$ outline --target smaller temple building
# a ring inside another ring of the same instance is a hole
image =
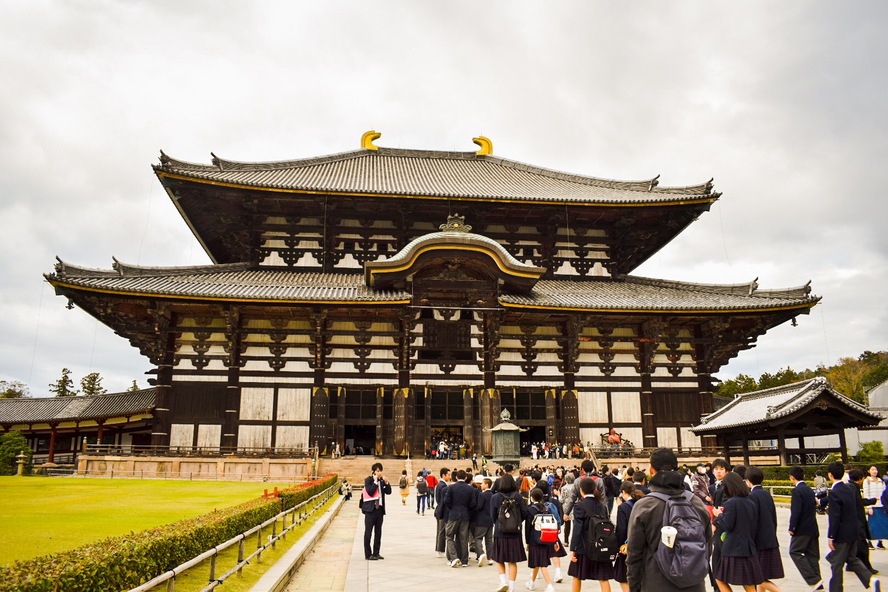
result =
[[[816,377],[811,379],[768,389],[737,395],[731,402],[703,418],[701,424],[691,428],[698,436],[715,436],[726,460],[742,456],[744,464],[750,465],[750,457],[779,456],[779,464],[816,464],[830,453],[840,453],[844,462],[848,462],[848,446],[846,430],[877,425],[884,417],[879,413],[837,392],[824,377]]]

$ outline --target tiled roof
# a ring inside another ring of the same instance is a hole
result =
[[[619,181],[576,175],[533,166],[490,155],[480,156],[473,152],[449,152],[380,148],[376,150],[360,150],[307,159],[258,163],[244,163],[213,157],[213,165],[195,164],[171,158],[161,152],[161,164],[154,167],[158,176],[175,175],[203,181],[277,190],[404,196],[416,196],[581,203],[622,204],[647,204],[716,200],[720,194],[713,193],[711,181],[698,185],[682,187],[658,187],[658,177],[641,181]]]
[[[881,415],[843,395],[837,393],[823,377],[816,377],[805,381],[738,395],[730,403],[704,418],[701,424],[690,429],[697,433],[709,433],[721,430],[735,428],[775,420],[796,413],[824,393],[845,407],[872,418],[874,425],[884,418]]]
[[[0,424],[22,424],[77,420],[100,419],[114,417],[122,417],[151,412],[155,405],[155,389],[151,388],[137,391],[94,396],[54,397],[43,397],[8,399],[0,399]]]
[[[748,310],[797,307],[816,303],[820,297],[810,296],[808,287],[768,291],[766,296],[761,296],[748,285],[717,285],[657,280],[632,276],[626,276],[617,280],[572,281],[568,280],[540,280],[529,294],[507,294],[500,297],[501,303],[522,306],[574,309],[603,310],[686,311],[715,310]]]
[[[84,269],[61,262],[56,267],[56,273],[46,277],[51,283],[94,291],[197,299],[204,298],[256,301],[360,302],[380,304],[409,301],[411,297],[408,292],[394,289],[376,290],[366,287],[362,274],[353,274],[247,269],[242,264],[176,268],[142,268],[115,263],[115,270]],[[621,279],[567,280],[542,280],[527,294],[502,294],[499,301],[505,305],[584,310],[679,311],[765,310],[811,306],[820,299],[809,294],[809,287],[767,291],[765,296],[759,296],[753,284],[733,285],[711,285],[669,281],[627,276]]]

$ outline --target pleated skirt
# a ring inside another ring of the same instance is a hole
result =
[[[526,561],[527,558],[522,541],[520,536],[512,537],[494,537],[490,558],[497,563],[520,563]]]
[[[715,578],[728,584],[745,585],[757,585],[763,582],[764,578],[757,557],[753,556],[745,557],[735,557],[722,555],[715,572]]]
[[[758,560],[762,575],[765,580],[782,579],[785,575],[779,548],[774,548],[758,551]]]
[[[554,551],[553,546],[548,544],[546,545],[530,545],[527,555],[528,555],[528,568],[535,568],[548,567],[551,563],[550,559]]]
[[[614,580],[621,583],[628,583],[626,561],[627,555],[622,554],[618,554],[614,562]]]
[[[567,574],[580,580],[597,580],[595,581],[609,580],[614,578],[614,567],[612,563],[608,561],[591,561],[586,555],[577,555],[577,561],[570,563]]]

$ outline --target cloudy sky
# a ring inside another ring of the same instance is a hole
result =
[[[630,180],[661,176],[661,185],[693,185],[711,178],[723,196],[716,206],[635,273],[659,278],[724,283],[758,280],[762,288],[794,287],[809,282],[824,301],[794,327],[779,326],[721,370],[720,377],[813,367],[870,350],[888,349],[888,129],[886,72],[888,5],[881,1],[847,3],[777,2],[709,3],[648,2],[388,1],[366,2],[135,2],[6,0],[0,30],[0,379],[24,381],[37,396],[68,366],[76,379],[94,370],[102,373],[109,391],[124,390],[134,378],[144,387],[149,364],[128,343],[79,309],[69,310],[43,278],[58,258],[80,265],[109,268],[113,260],[145,265],[189,265],[209,262],[150,171],[161,149],[176,158],[208,163],[211,151],[226,159],[257,161],[309,157],[356,149],[364,130],[381,131],[380,146],[473,151],[472,136],[490,137],[498,156],[579,174]]]

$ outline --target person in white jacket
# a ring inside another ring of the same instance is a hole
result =
[[[886,487],[879,474],[878,468],[874,465],[868,469],[868,476],[864,479],[863,488],[863,497],[867,499],[875,499],[876,501],[874,508],[882,508],[881,496]],[[885,548],[884,544],[882,540],[878,540],[877,546],[881,549]],[[869,543],[870,548],[874,548],[871,540]]]

